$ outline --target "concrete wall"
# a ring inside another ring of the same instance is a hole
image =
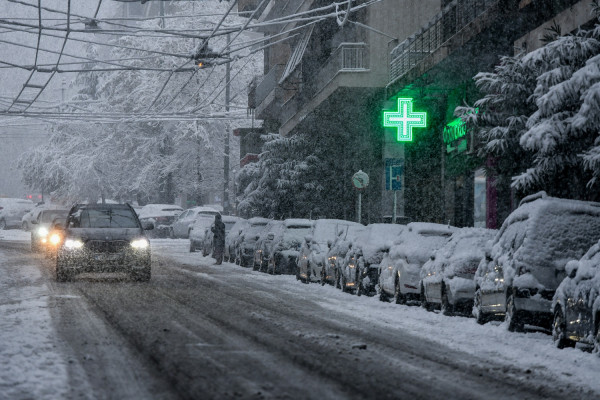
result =
[[[575,31],[581,27],[595,19],[591,13],[591,2],[588,0],[582,0],[560,13],[552,19],[546,22],[514,42],[515,52],[523,51],[530,52],[543,46],[545,44],[541,41],[545,34],[549,33],[548,29],[557,24],[561,27],[561,34],[566,34]]]

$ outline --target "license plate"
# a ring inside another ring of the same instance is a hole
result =
[[[95,260],[100,261],[111,261],[119,259],[120,255],[118,254],[99,254],[95,255]]]

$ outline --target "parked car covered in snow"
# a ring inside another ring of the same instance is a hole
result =
[[[201,217],[210,218],[214,220],[214,216],[220,212],[210,207],[199,206],[199,207],[190,208],[182,212],[172,224],[170,230],[170,237],[175,238],[189,238],[191,227],[197,218]]]
[[[260,234],[255,246],[253,265],[253,269],[266,272],[268,258],[270,257],[269,253],[272,248],[272,243],[283,228],[283,221],[277,220],[271,220]]]
[[[476,286],[475,303],[473,312],[480,324],[491,318],[498,317],[506,319],[509,330],[523,330],[525,323],[541,326],[549,327],[552,320],[552,300],[556,289],[566,275],[565,266],[569,260],[578,259],[600,238],[600,204],[574,200],[561,199],[548,196],[544,191],[523,199],[518,208],[507,217],[494,241],[490,256],[480,263],[475,276]]]
[[[268,247],[264,253],[265,255],[268,273],[296,275],[297,271],[297,260],[300,248],[305,236],[310,234],[313,222],[307,219],[287,219],[275,235],[274,239],[268,243]]]
[[[226,235],[225,239],[224,260],[230,262],[234,262],[239,263],[239,260],[236,260],[237,250],[238,245],[241,241],[242,234],[244,230],[249,225],[247,219],[240,218],[232,227],[230,231]]]
[[[51,207],[52,206],[47,204],[41,203],[36,204],[31,210],[24,214],[21,220],[21,229],[27,231],[32,230],[32,221],[37,220],[39,213],[43,210]]]
[[[426,262],[421,271],[421,301],[423,306],[429,310],[435,307],[439,307],[445,315],[450,315],[459,310],[464,314],[471,315],[475,290],[475,273],[481,260],[491,248],[491,242],[498,232],[494,230],[481,228],[461,228],[453,234],[448,242],[441,248],[434,252],[431,259]]]
[[[253,265],[254,259],[254,254],[256,242],[262,232],[266,227],[270,220],[265,218],[255,217],[248,220],[249,224],[247,228],[243,230],[240,240],[239,246],[237,248],[237,259],[239,259],[241,267],[249,267]]]
[[[339,229],[328,250],[326,260],[322,268],[320,281],[323,286],[326,283],[333,284],[337,287],[340,287],[341,277],[341,266],[344,262],[346,254],[352,246],[353,240],[366,228],[362,225],[349,225]]]
[[[578,342],[588,346],[595,346],[600,351],[600,242],[598,242],[579,260],[573,260],[568,262],[565,268],[567,275],[556,290],[552,303],[553,316],[552,333],[554,344],[560,348],[573,345]]]
[[[345,256],[342,263],[338,264],[341,267],[338,273],[341,277],[340,285],[342,289],[355,288],[354,292],[359,295],[363,294],[372,295],[376,293],[376,288],[379,278],[379,266],[384,257],[388,253],[392,243],[407,226],[396,224],[388,224],[378,223],[369,225],[354,238],[351,243],[350,249]],[[351,265],[355,265],[354,269],[348,267]]]
[[[190,227],[189,239],[190,243],[189,251],[194,252],[203,248],[203,245],[207,236],[212,233],[210,229],[214,222],[214,216],[199,216]]]
[[[432,223],[414,222],[407,225],[406,229],[400,234],[389,251],[388,255],[384,257],[379,266],[379,290],[380,300],[387,301],[392,296],[397,304],[404,303],[408,300],[419,300],[421,295],[419,286],[421,268],[430,257],[434,251],[442,247],[457,229],[451,226]]]
[[[171,225],[183,211],[182,207],[170,204],[149,204],[142,207],[138,214],[140,222],[144,225],[153,227],[152,234],[153,237],[168,237],[170,234]]]
[[[314,221],[312,230],[309,236],[309,241],[304,240],[300,252],[301,256],[298,262],[298,278],[304,282],[317,281],[321,281],[322,271],[327,261],[327,253],[339,231],[347,229],[349,225],[362,226],[361,224],[350,221],[334,219],[320,219]]]
[[[15,228],[20,228],[22,223],[22,219],[24,215],[34,208],[35,204],[30,200],[15,198],[0,198],[0,230]]]
[[[211,224],[202,241],[201,246],[203,256],[206,256],[212,253],[213,246],[214,232],[211,230],[214,226],[214,216]],[[240,217],[232,216],[226,216],[222,216],[222,221],[225,226],[225,235],[227,236],[231,229],[240,219]]]

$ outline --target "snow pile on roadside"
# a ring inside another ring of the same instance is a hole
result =
[[[401,340],[403,333],[421,337],[452,349],[474,355],[481,359],[484,367],[487,359],[496,365],[500,364],[509,367],[518,367],[525,371],[532,371],[532,378],[553,380],[559,388],[567,383],[580,388],[588,388],[600,394],[600,356],[575,349],[556,349],[549,335],[541,332],[511,333],[503,323],[490,323],[479,326],[473,318],[461,317],[448,317],[439,313],[429,312],[420,307],[380,302],[377,297],[353,296],[327,285],[303,284],[299,282],[292,276],[273,276],[244,269],[230,263],[226,263],[214,267],[221,269],[228,268],[232,271],[229,279],[244,281],[263,281],[278,287],[288,293],[301,296],[332,312],[352,316],[358,326],[369,326],[378,331],[385,331]],[[162,255],[190,265],[198,266],[206,263],[207,259],[187,252],[187,241],[169,240],[152,240],[153,247]],[[216,278],[206,275],[206,280]]]
[[[0,397],[8,399],[52,399],[65,398],[68,387],[68,378],[67,369],[62,357],[54,347],[55,339],[47,302],[49,291],[43,283],[39,270],[34,265],[23,265],[5,253],[0,252],[0,324],[0,361],[3,365],[0,369]],[[29,241],[29,233],[20,231],[2,231],[3,234],[17,232],[25,233]],[[18,234],[10,236],[19,241],[24,239]]]
[[[31,241],[31,233],[29,232],[18,229],[13,229],[11,230],[0,230],[0,240],[12,241],[16,241],[20,242],[25,241]]]

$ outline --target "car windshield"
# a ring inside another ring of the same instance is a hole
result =
[[[79,228],[138,228],[138,223],[133,213],[127,209],[108,208],[106,209],[83,209],[80,214],[79,221]]]
[[[59,218],[64,220],[67,216],[68,212],[67,210],[50,210],[46,211],[43,211],[42,215],[41,216],[41,222],[44,223],[49,223],[54,222],[55,218]]]

